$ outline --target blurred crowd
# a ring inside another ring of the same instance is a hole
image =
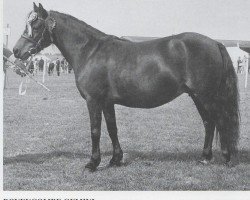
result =
[[[250,73],[250,68],[249,66],[250,62],[249,64],[248,59],[245,55],[243,58],[239,57],[238,56],[237,63],[237,73],[244,73],[245,69],[247,70],[248,67],[248,73]]]
[[[29,72],[34,75],[38,73],[38,72],[42,72],[45,70],[46,74],[47,72],[49,76],[52,76],[54,74],[58,76],[60,76],[61,73],[63,73],[67,74],[72,72],[72,68],[66,60],[65,58],[59,59],[58,57],[56,60],[52,61],[44,60],[41,56],[40,58],[36,58],[30,62],[28,69]]]

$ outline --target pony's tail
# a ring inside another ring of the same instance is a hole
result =
[[[217,113],[216,128],[219,133],[222,152],[226,150],[230,161],[230,155],[232,154],[234,155],[238,153],[239,128],[239,120],[240,116],[239,111],[239,100],[238,85],[237,76],[234,69],[231,59],[224,45],[218,42],[218,46],[221,53],[223,64],[222,77],[220,85],[218,91],[216,100],[217,104],[216,109]]]

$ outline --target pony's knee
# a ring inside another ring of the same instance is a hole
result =
[[[91,131],[91,137],[94,139],[98,139],[100,137],[101,131],[101,130],[97,128],[93,128]]]

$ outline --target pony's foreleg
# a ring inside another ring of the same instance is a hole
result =
[[[113,148],[113,156],[111,160],[110,161],[110,166],[115,166],[113,165],[119,166],[123,157],[123,153],[121,148],[120,145],[117,134],[117,130],[116,119],[115,115],[114,104],[105,104],[103,111],[106,122],[107,128],[112,142]]]
[[[100,163],[101,159],[100,152],[100,142],[101,128],[102,112],[102,108],[101,104],[100,104],[94,100],[87,100],[87,105],[89,113],[90,118],[91,130],[92,148],[92,155],[90,160],[85,167],[91,171],[95,171],[97,167]]]

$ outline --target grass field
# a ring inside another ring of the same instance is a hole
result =
[[[247,90],[243,86],[244,75],[239,75],[240,95],[241,123],[240,156],[239,154],[240,164],[232,168],[224,167],[219,145],[214,144],[214,163],[205,167],[197,163],[202,151],[204,139],[204,128],[200,117],[192,101],[187,95],[183,95],[170,103],[154,109],[133,109],[120,106],[116,106],[117,122],[120,142],[125,155],[124,166],[112,168],[106,167],[112,155],[112,147],[104,122],[102,126],[101,146],[102,160],[97,172],[87,174],[84,170],[84,165],[88,162],[91,151],[91,143],[89,121],[85,100],[81,98],[76,88],[73,74],[67,75],[63,74],[59,77],[53,76],[48,78],[45,84],[51,89],[50,93],[32,82],[28,85],[27,94],[23,96],[18,96],[18,87],[22,78],[9,71],[7,88],[4,92],[4,152],[4,190],[144,190],[250,190],[250,83]],[[37,79],[41,80],[41,75],[38,75]]]

